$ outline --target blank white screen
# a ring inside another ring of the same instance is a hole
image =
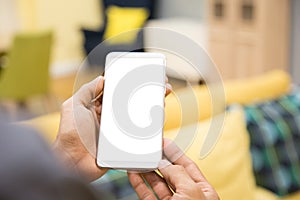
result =
[[[157,152],[157,159],[160,155],[162,146],[163,115],[160,124],[160,129],[151,136],[145,139],[145,137],[139,138],[139,133],[129,133],[123,130],[119,123],[115,121],[117,120],[115,115],[119,116],[118,109],[117,111],[113,109],[114,103],[113,99],[118,87],[126,88],[127,83],[123,83],[120,87],[120,81],[129,74],[133,72],[137,69],[141,69],[148,66],[156,66],[159,72],[155,74],[147,73],[139,73],[139,79],[149,79],[149,76],[157,76],[160,84],[147,82],[141,85],[137,85],[133,88],[127,88],[130,92],[130,99],[119,98],[117,102],[126,101],[127,108],[126,108],[129,118],[137,127],[144,128],[151,125],[152,121],[157,119],[152,119],[150,113],[152,107],[157,106],[161,107],[162,110],[164,105],[165,81],[165,70],[164,66],[165,62],[163,58],[148,58],[133,57],[129,58],[123,57],[117,59],[116,59],[107,66],[105,72],[105,84],[102,109],[99,141],[98,150],[98,157],[100,156],[101,160],[110,161],[126,161],[139,162],[150,161],[148,157],[142,160],[140,156],[136,156],[136,160],[134,155],[149,155]],[[114,153],[114,148],[116,148],[126,154]],[[132,154],[127,157],[128,154]]]

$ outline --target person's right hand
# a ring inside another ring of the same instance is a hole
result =
[[[156,198],[155,194],[151,191],[154,191],[160,200],[161,199],[183,200],[187,199],[210,200],[219,200],[218,195],[212,186],[208,182],[203,175],[196,164],[190,159],[181,152],[181,151],[175,144],[165,140],[164,143],[164,153],[168,160],[172,161],[166,166],[166,161],[161,163],[159,170],[163,177],[163,178],[153,172],[143,173],[141,174],[128,172],[128,177],[132,186],[141,200],[155,200]],[[144,180],[148,182],[152,189],[148,188]]]

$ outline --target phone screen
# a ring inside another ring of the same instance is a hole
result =
[[[162,54],[152,53],[112,53],[107,56],[105,70],[105,80],[102,105],[97,160],[98,165],[104,167],[128,169],[145,169],[156,168],[162,156],[162,135],[164,119],[165,72],[165,59]]]

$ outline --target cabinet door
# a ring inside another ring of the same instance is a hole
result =
[[[216,66],[219,70],[223,79],[232,78],[234,75],[235,71],[233,63],[234,58],[233,51],[233,32],[229,30],[223,29],[211,29],[210,32],[210,39],[209,43],[210,43],[209,51],[211,58],[216,65]]]
[[[208,14],[209,26],[209,52],[213,61],[214,61],[218,68],[220,72],[223,79],[233,78],[235,73],[234,64],[234,52],[233,46],[234,48],[234,40],[235,29],[234,27],[236,23],[236,4],[235,6],[237,0],[209,0],[209,10]]]
[[[263,64],[262,38],[260,37],[258,33],[254,32],[242,31],[240,31],[235,33],[235,41],[234,50],[235,58],[234,63],[236,71],[235,73],[235,77],[240,78],[246,77],[249,76],[256,75],[264,71]]]

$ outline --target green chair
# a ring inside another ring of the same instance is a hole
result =
[[[7,57],[7,61],[2,70],[0,78],[0,99],[4,99],[15,100],[22,103],[26,101],[30,97],[43,94],[48,94],[49,90],[49,68],[50,52],[52,44],[52,33],[47,31],[48,32],[43,32],[35,33],[19,34],[15,36],[12,46],[9,51]]]

